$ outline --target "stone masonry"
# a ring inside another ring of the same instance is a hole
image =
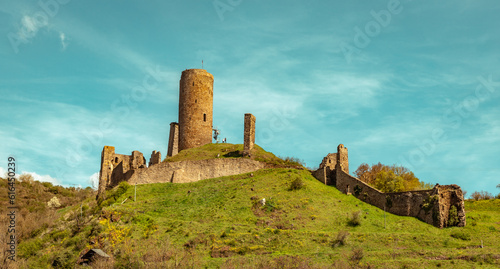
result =
[[[172,122],[170,125],[170,132],[169,137],[168,148],[167,157],[171,157],[177,155],[178,151],[178,147],[179,139],[178,134],[179,136],[179,124],[175,122]]]
[[[179,98],[179,133],[178,152],[186,149],[198,147],[212,142],[213,106],[213,90],[214,76],[202,69],[189,69],[182,72],[180,81]]]
[[[135,151],[130,155],[115,154],[115,148],[110,146],[105,146],[102,153],[101,168],[97,198],[102,197],[105,191],[113,188],[123,181],[133,184],[166,183],[182,183],[193,182],[205,179],[239,174],[251,172],[265,168],[265,164],[254,160],[243,158],[222,158],[193,161],[167,162],[160,162],[161,158],[160,152],[155,151],[151,154],[150,167],[145,167],[145,159],[140,152]]]
[[[251,156],[252,151],[254,147],[255,141],[255,127],[256,117],[250,113],[246,113],[244,119],[244,147],[243,156]]]
[[[104,146],[101,156],[101,164],[99,180],[98,195],[97,197],[107,189],[111,188],[119,184],[119,182],[129,179],[137,169],[146,167],[146,161],[142,153],[138,151],[133,151],[131,155],[115,154],[115,148],[111,146]]]
[[[156,151],[153,151],[151,155],[149,165],[147,166],[151,167],[151,166],[156,164],[160,164],[162,160],[161,159],[161,154],[160,152],[155,150]]]
[[[333,185],[342,192],[346,194],[351,194],[361,200],[377,207],[391,213],[402,216],[410,216],[415,217],[425,222],[440,228],[448,226],[449,213],[452,206],[456,207],[458,214],[458,222],[457,226],[465,226],[466,222],[465,214],[463,193],[460,187],[456,185],[445,185],[447,186],[436,185],[433,189],[429,190],[389,193],[383,193],[360,180],[348,174],[348,168],[347,149],[342,144],[339,145],[337,154],[333,153],[328,154],[323,160],[319,169],[313,172],[313,175],[321,182],[328,185]],[[333,161],[333,156],[336,156],[337,162]],[[335,168],[331,169],[334,162]]]

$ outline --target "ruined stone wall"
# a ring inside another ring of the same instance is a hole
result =
[[[162,163],[161,162],[161,152],[155,150],[155,151],[152,152],[149,163],[148,167],[151,167],[153,165]]]
[[[255,144],[255,124],[256,120],[255,116],[249,113],[246,113],[244,119],[244,148],[243,155],[246,156],[250,156]]]
[[[448,213],[452,203],[457,205],[445,197],[441,197],[439,193],[443,192],[442,186],[437,186],[430,190],[413,191],[392,193],[383,193],[370,186],[358,179],[349,175],[340,169],[336,169],[337,188],[344,193],[353,195],[359,199],[395,215],[416,217],[422,221],[440,228],[448,227]],[[463,207],[459,207],[458,215],[463,217],[457,226],[465,226],[465,215],[463,211]]]
[[[170,162],[164,162],[145,169],[139,169],[128,181],[129,184],[137,184],[164,183],[170,182],[173,183],[184,183],[193,182],[205,179],[239,174],[251,172],[264,168],[266,164],[249,159],[243,159],[239,158],[235,159],[227,158],[222,158],[220,159],[215,159],[192,161]]]
[[[178,151],[179,137],[179,124],[175,122],[172,122],[170,125],[169,141],[168,146],[167,157],[171,157],[177,155],[179,150]]]
[[[343,145],[339,145],[337,155],[337,162],[334,169],[330,171],[329,161],[335,154],[329,154],[324,158],[320,168],[312,173],[316,178],[324,184],[336,186],[340,191],[346,194],[351,194],[363,201],[386,211],[390,213],[402,216],[410,216],[415,217],[425,222],[440,228],[448,227],[449,213],[452,206],[456,207],[458,219],[456,226],[465,226],[466,222],[465,215],[463,194],[459,186],[455,185],[449,185],[443,186],[437,185],[431,190],[410,191],[406,192],[387,193],[383,193],[360,180],[348,174],[348,161],[342,157],[347,158],[347,149]]]
[[[342,144],[340,144],[337,148],[337,163],[339,163],[343,171],[349,174],[348,154],[348,149]]]
[[[204,179],[233,175],[251,172],[265,168],[265,164],[254,160],[243,158],[226,158],[192,161],[170,162],[161,162],[161,153],[156,151],[152,151],[149,167],[144,166],[146,162],[141,152],[135,151],[130,155],[115,154],[115,148],[110,146],[105,146],[102,153],[101,160],[101,170],[97,198],[101,197],[105,191],[116,186],[122,181],[126,181],[130,184],[165,183],[167,182],[178,183],[184,183],[198,181]]]
[[[111,188],[117,185],[121,182],[129,179],[137,169],[144,168],[146,167],[146,161],[142,153],[138,151],[133,151],[131,155],[115,154],[115,148],[111,146],[104,146],[101,156],[101,165],[99,179],[98,195],[97,198],[106,190]]]
[[[179,100],[179,134],[178,151],[201,146],[212,142],[213,103],[213,84],[214,80],[213,75],[202,69],[190,69],[182,72],[180,83]]]

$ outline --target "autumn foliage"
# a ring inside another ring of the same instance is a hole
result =
[[[429,189],[433,187],[432,184],[422,182],[408,169],[402,166],[398,166],[394,165],[390,166],[384,165],[380,163],[370,166],[365,163],[361,164],[354,173],[359,179],[366,183],[383,192],[397,192],[418,190]]]

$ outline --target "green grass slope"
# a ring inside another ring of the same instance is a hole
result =
[[[500,200],[466,201],[467,227],[439,229],[413,218],[396,216],[364,203],[352,196],[345,195],[333,187],[324,185],[318,181],[294,159],[282,160],[258,147],[253,157],[269,164],[269,168],[246,174],[210,179],[192,183],[178,184],[165,183],[133,186],[123,183],[106,194],[107,200],[97,205],[93,195],[81,203],[50,211],[51,222],[32,230],[31,236],[19,242],[17,267],[22,268],[74,268],[80,255],[92,248],[100,248],[113,257],[110,261],[99,261],[92,268],[431,268],[435,267],[452,268],[498,268],[500,264]],[[239,158],[243,145],[211,144],[195,149],[191,149],[165,161],[217,158]],[[299,169],[275,167],[299,167]]]
[[[201,160],[219,158],[242,158],[243,145],[241,144],[217,143],[219,144],[207,144],[200,147],[183,150],[176,155],[165,159],[164,162],[174,162],[190,160]],[[272,153],[266,151],[257,145],[254,145],[254,150],[252,154],[252,159],[265,163],[273,167],[286,167],[303,168],[300,159],[287,157],[282,159],[276,156]]]
[[[468,225],[464,228],[439,229],[410,217],[402,217],[388,214],[353,197],[342,194],[335,188],[321,184],[305,170],[287,169],[265,169],[253,173],[207,180],[184,184],[154,184],[137,186],[137,201],[133,201],[135,188],[123,184],[111,194],[100,214],[100,218],[92,221],[84,228],[61,235],[57,228],[33,239],[42,246],[30,255],[21,252],[22,257],[30,258],[28,264],[40,266],[51,261],[50,252],[74,249],[66,258],[75,260],[82,249],[99,248],[114,256],[114,268],[277,268],[348,268],[352,267],[367,268],[421,268],[425,267],[468,268],[481,265],[487,268],[497,268],[500,264],[500,225],[499,200],[466,202]],[[303,182],[303,187],[295,190],[291,188],[293,182]],[[84,240],[85,244],[74,242],[74,237]],[[266,199],[265,206],[259,202],[262,198]],[[359,219],[353,218],[352,214],[359,214]],[[22,243],[20,249],[28,249]]]

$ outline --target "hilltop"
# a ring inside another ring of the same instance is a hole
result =
[[[298,168],[268,168],[249,173],[180,184],[164,183],[137,185],[137,189],[124,182],[106,193],[107,199],[97,204],[94,196],[89,195],[82,205],[75,204],[53,211],[56,221],[39,228],[31,237],[19,243],[18,252],[21,267],[46,268],[49,264],[59,268],[72,268],[81,254],[92,248],[99,248],[110,255],[115,268],[332,268],[369,268],[421,268],[426,267],[465,268],[479,266],[494,268],[500,266],[500,211],[500,200],[466,201],[468,226],[440,229],[411,217],[395,216],[341,192],[334,187],[325,185],[314,178],[309,171],[296,164]],[[178,160],[186,160],[223,157],[236,158],[241,150],[241,145],[219,144],[186,150],[174,157]],[[257,146],[257,153],[252,158],[262,158],[275,167],[292,163],[282,160]],[[102,262],[97,268],[107,268]]]
[[[220,158],[239,158],[243,157],[243,144],[217,143],[219,144],[207,144],[199,147],[187,149],[180,152],[176,155],[165,159],[164,162],[169,162],[192,161],[213,159]],[[257,161],[265,163],[270,167],[276,168],[283,167],[303,168],[301,161],[299,159],[287,157],[282,159],[276,156],[272,153],[266,151],[258,145],[254,145],[251,158]]]

